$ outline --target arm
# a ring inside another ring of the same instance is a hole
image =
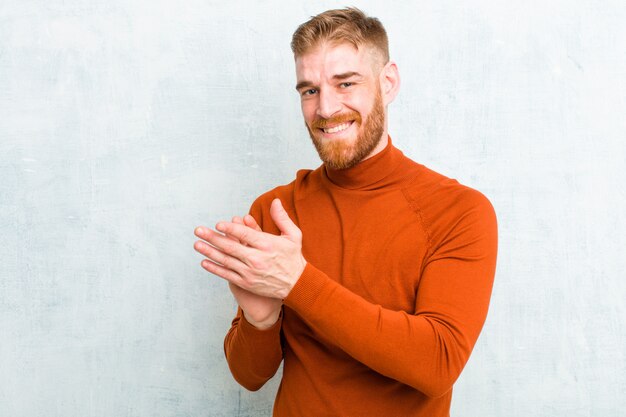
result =
[[[300,248],[295,224],[285,221],[286,214],[279,204],[272,203],[272,218],[283,234],[279,237],[262,233],[252,233],[232,223],[219,225],[223,232],[232,233],[251,247],[244,248],[214,239],[214,244],[219,247],[219,254],[212,254],[218,259],[222,259],[234,269],[220,276],[242,287],[264,295],[275,294],[284,298],[284,304],[294,310],[313,329],[324,335],[357,360],[380,373],[410,386],[432,397],[443,395],[449,390],[463,368],[475,343],[487,313],[494,273],[497,247],[497,232],[495,215],[489,202],[482,195],[477,199],[473,199],[470,206],[447,233],[437,242],[432,242],[419,284],[414,314],[386,309],[367,301],[343,287],[309,263],[302,269],[296,268],[298,257],[293,248]]]
[[[224,352],[233,377],[244,387],[254,391],[260,389],[276,372],[282,360],[282,348],[280,342],[280,333],[282,321],[282,301],[278,299],[263,297],[229,283],[229,287],[239,306],[238,310],[224,341]],[[256,214],[257,218],[261,219],[260,214],[253,204],[250,215],[233,218],[233,223],[247,226],[254,230],[262,231],[252,214]],[[225,235],[233,242],[241,243],[236,237]],[[195,249],[201,249],[204,243],[198,242]],[[196,234],[201,237],[203,231],[199,230]],[[208,260],[203,260],[203,266]]]
[[[431,397],[441,396],[447,392],[458,377],[469,357],[486,317],[494,275],[497,246],[497,231],[495,215],[489,202],[483,196],[460,220],[442,242],[430,253],[419,284],[414,314],[386,309],[367,301],[343,287],[313,266],[309,264],[283,303],[292,309],[315,331],[323,335],[351,356],[379,373],[404,383]]]
[[[224,340],[224,351],[230,370],[237,382],[249,390],[255,391],[261,388],[276,372],[282,360],[282,349],[280,341],[280,332],[282,321],[282,315],[273,326],[263,330],[257,328],[248,322],[243,315],[240,307]]]

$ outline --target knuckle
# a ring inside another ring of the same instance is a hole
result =
[[[225,251],[230,252],[232,251],[235,245],[235,241],[232,239],[229,239],[225,240],[222,246],[222,247]]]
[[[245,282],[240,275],[235,273],[231,271],[229,274],[229,281],[242,288],[244,288],[245,284]]]
[[[233,272],[233,280],[237,286],[246,290],[250,290],[251,289],[251,285],[249,280],[246,274],[242,274],[236,273]]]
[[[241,245],[239,242],[234,240],[229,240],[224,246],[224,252],[232,256],[233,255],[237,253],[238,249]]]
[[[262,258],[257,255],[251,255],[248,259],[249,263],[252,268],[257,270],[262,269],[264,268],[265,264],[265,263]]]
[[[248,280],[244,278],[239,278],[241,279],[241,283],[240,287],[250,292],[254,292],[254,287]]]
[[[272,245],[270,242],[266,241],[260,241],[259,243],[258,241],[257,247],[259,250],[264,251],[266,252],[271,250],[272,249]]]

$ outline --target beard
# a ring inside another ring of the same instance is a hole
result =
[[[377,90],[375,99],[372,107],[363,125],[361,116],[356,110],[327,119],[316,119],[311,123],[311,127],[305,123],[310,136],[321,159],[329,168],[336,170],[347,169],[356,165],[368,156],[380,142],[384,131],[385,115],[380,86]],[[350,121],[357,124],[357,136],[353,143],[344,139],[330,140],[324,140],[318,129],[331,125],[341,124]]]

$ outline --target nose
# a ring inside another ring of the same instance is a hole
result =
[[[341,110],[341,103],[337,94],[331,90],[327,89],[319,92],[319,105],[317,111],[317,115],[325,119],[328,119]]]

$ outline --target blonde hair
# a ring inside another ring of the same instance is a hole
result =
[[[308,21],[300,25],[293,34],[291,45],[292,50],[296,58],[303,55],[324,42],[339,43],[348,42],[358,49],[363,45],[369,46],[379,53],[384,65],[389,61],[388,40],[386,32],[381,22],[376,18],[367,16],[359,9],[350,7],[343,9],[329,10],[315,16]]]

